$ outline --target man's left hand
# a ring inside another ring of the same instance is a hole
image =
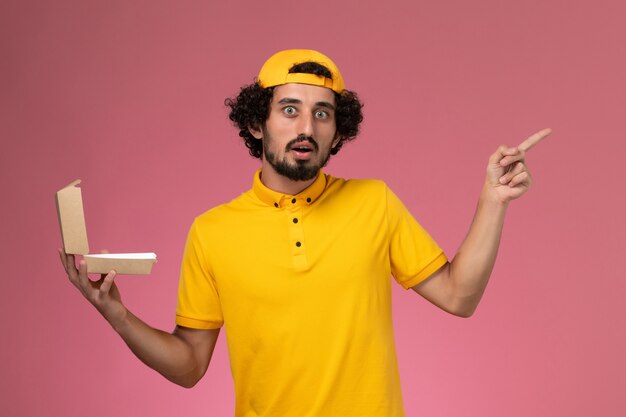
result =
[[[487,169],[485,191],[489,193],[492,198],[501,203],[506,203],[523,195],[528,189],[532,182],[531,176],[526,164],[526,153],[529,150],[552,132],[552,129],[547,128],[533,134],[516,147],[509,147],[506,145],[501,145],[495,153],[491,155]]]

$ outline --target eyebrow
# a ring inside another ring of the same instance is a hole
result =
[[[279,104],[304,104],[301,100],[293,98],[285,97],[278,101]],[[324,101],[320,101],[315,103],[316,106],[320,107],[324,107],[333,110],[335,110],[335,105],[334,107],[331,103]]]

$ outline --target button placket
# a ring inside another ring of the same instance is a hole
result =
[[[306,248],[302,223],[302,217],[303,207],[299,204],[295,204],[287,210],[285,210],[290,231],[289,235],[290,237],[290,243],[292,250],[294,268],[297,270],[301,270],[306,268]]]

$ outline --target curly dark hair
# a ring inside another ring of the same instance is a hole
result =
[[[262,142],[254,137],[249,131],[249,127],[259,129],[263,127],[269,115],[270,104],[273,96],[274,87],[264,88],[257,82],[242,87],[236,98],[227,98],[224,103],[230,108],[229,118],[239,130],[239,136],[243,138],[251,156],[261,158],[263,151]],[[355,139],[359,131],[359,126],[363,119],[362,106],[356,93],[345,89],[341,94],[335,92],[336,109],[335,115],[337,134],[340,140],[330,153],[334,155],[340,150],[344,143]],[[330,70],[321,64],[314,62],[306,62],[297,64],[290,68],[289,73],[308,73],[323,76],[327,78],[332,78]]]

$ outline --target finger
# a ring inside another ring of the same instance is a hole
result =
[[[65,254],[65,258],[66,274],[67,272],[69,280],[72,282],[76,285],[78,284],[78,276],[79,272],[76,267],[75,263],[75,259],[74,255],[70,254]]]
[[[515,176],[525,171],[526,169],[525,165],[523,163],[519,162],[513,166],[511,170],[504,175],[500,177],[499,182],[504,185],[504,184],[508,184]]]
[[[511,155],[515,155],[518,151],[518,149],[514,147],[510,147],[506,145],[500,145],[496,151],[490,156],[489,161],[490,163],[495,165],[499,164],[502,159],[506,157]]]
[[[508,182],[509,187],[515,187],[519,185],[523,185],[527,187],[529,187],[530,186],[532,181],[530,175],[527,170],[513,177],[509,183]]]
[[[108,294],[109,291],[114,281],[115,275],[116,277],[116,272],[113,270],[104,276],[102,283],[100,287],[100,292],[103,294]]]
[[[84,259],[79,262],[78,274],[77,279],[80,286],[87,290],[91,287],[91,283],[88,277],[86,261]]]
[[[525,151],[521,150],[518,148],[510,148],[513,149],[517,149],[517,153],[508,155],[504,157],[499,161],[499,165],[503,167],[508,167],[512,166],[517,162],[523,162],[525,159]]]
[[[520,150],[527,151],[533,147],[547,136],[552,133],[552,129],[547,128],[539,131],[535,133],[522,142],[518,147]]]
[[[64,249],[59,248],[58,250],[60,257],[61,261],[66,272],[68,278],[75,286],[78,285],[77,280],[77,271],[73,262],[73,258],[70,262],[70,256],[65,253]]]
[[[63,249],[59,248],[58,247],[58,252],[63,266],[67,273],[67,264],[66,255]]]

